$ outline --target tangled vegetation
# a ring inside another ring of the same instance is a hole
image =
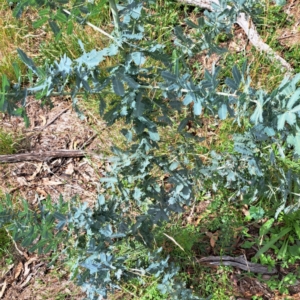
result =
[[[15,16],[19,18],[27,5],[36,7],[39,15],[34,27],[50,26],[54,34],[55,46],[42,45],[42,51],[52,53],[53,59],[39,59],[39,65],[22,50],[18,49],[20,59],[28,70],[25,76],[17,63],[13,64],[15,80],[3,73],[0,110],[12,116],[22,116],[27,124],[26,98],[32,94],[44,105],[51,104],[52,95],[70,95],[75,110],[82,116],[78,102],[80,98],[97,100],[98,112],[110,126],[122,119],[125,124],[121,131],[126,143],[111,150],[114,156],[109,158],[112,169],[100,180],[105,192],[96,196],[93,208],[77,199],[62,199],[56,204],[49,198],[41,202],[36,210],[32,209],[24,199],[16,208],[9,194],[5,196],[0,206],[0,224],[12,235],[13,239],[32,252],[51,253],[53,262],[61,256],[70,270],[71,276],[86,293],[88,299],[103,299],[123,288],[141,299],[203,299],[210,296],[223,300],[232,292],[217,289],[228,284],[228,278],[219,274],[200,280],[188,275],[190,267],[198,274],[199,262],[192,251],[197,246],[198,254],[205,255],[204,235],[209,237],[209,244],[217,255],[232,255],[234,241],[237,235],[241,238],[243,249],[257,248],[252,261],[272,268],[276,265],[286,266],[299,260],[300,226],[299,216],[300,94],[300,74],[277,76],[268,87],[258,87],[259,76],[243,55],[228,53],[224,47],[224,42],[231,38],[233,25],[239,13],[244,12],[255,20],[264,7],[251,0],[219,1],[210,12],[204,11],[195,19],[185,19],[184,25],[177,24],[176,14],[165,14],[166,22],[175,27],[162,32],[164,28],[151,20],[163,8],[151,1],[85,1],[21,1],[13,2]],[[90,25],[102,11],[111,12],[114,28],[112,33],[103,32],[108,38],[100,51],[79,39],[73,52],[60,54],[59,47],[65,50],[66,37],[72,38],[72,32],[77,22],[82,26]],[[207,200],[211,203],[203,214],[220,214],[207,227],[205,232],[201,230],[201,220],[177,230],[176,219],[180,216],[184,223],[193,213],[191,207]],[[201,54],[208,58],[217,55],[219,60],[213,60],[208,71],[192,59]],[[148,298],[134,289],[135,285],[147,286]],[[260,234],[254,239],[248,231],[254,223]],[[218,138],[209,142],[208,132],[218,130]],[[290,273],[288,283],[295,282],[299,274]],[[9,152],[13,152],[9,135],[5,141]],[[280,66],[274,65],[275,70],[282,74]],[[280,285],[281,292],[286,292],[286,285]],[[196,131],[205,127],[200,136]],[[272,17],[279,18],[274,11]],[[171,0],[168,5],[175,6]]]

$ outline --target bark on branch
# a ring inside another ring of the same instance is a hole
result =
[[[274,60],[280,63],[283,69],[287,71],[287,75],[291,76],[294,70],[290,64],[279,55],[268,45],[264,42],[257,31],[255,24],[251,20],[251,18],[244,13],[240,13],[237,17],[236,23],[243,29],[249,40],[257,50],[267,53],[271,60]],[[219,4],[219,0],[179,0],[180,2],[191,5],[200,7],[212,11],[212,7],[211,3],[213,2]]]
[[[211,266],[221,266],[219,265],[227,266],[231,266],[250,272],[264,274],[273,275],[278,273],[278,271],[274,268],[271,269],[265,266],[255,263],[248,262],[243,256],[236,257],[226,256],[208,256],[210,257],[205,257],[198,260],[199,263],[203,264],[207,264]]]

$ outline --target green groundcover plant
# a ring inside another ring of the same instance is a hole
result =
[[[213,3],[213,12],[205,11],[196,23],[185,19],[187,30],[180,26],[174,27],[173,55],[164,50],[164,46],[147,38],[145,26],[152,23],[148,8],[155,1],[109,1],[114,23],[114,31],[110,35],[110,43],[105,49],[86,51],[83,41],[78,41],[83,54],[74,61],[64,55],[51,64],[39,66],[19,48],[18,53],[28,69],[29,86],[23,84],[18,65],[13,65],[17,80],[11,84],[3,74],[0,102],[0,110],[11,115],[22,116],[28,122],[25,109],[27,96],[33,94],[44,103],[48,103],[53,95],[70,94],[75,108],[81,117],[81,113],[77,106],[78,95],[93,95],[99,99],[99,112],[110,125],[123,118],[128,126],[121,131],[128,143],[127,149],[113,148],[114,157],[110,158],[111,169],[101,181],[107,191],[97,196],[94,207],[73,199],[52,204],[50,199],[40,203],[38,210],[31,210],[24,199],[22,210],[15,208],[9,195],[0,207],[0,225],[6,225],[15,240],[20,242],[31,251],[42,253],[54,252],[68,261],[74,279],[86,292],[88,299],[101,299],[107,297],[107,293],[117,291],[122,283],[135,278],[142,282],[146,276],[154,276],[160,280],[158,290],[172,299],[200,299],[201,295],[186,288],[184,283],[178,280],[178,268],[153,245],[153,229],[171,220],[173,215],[182,213],[185,207],[190,205],[199,189],[217,190],[221,188],[232,192],[234,201],[254,205],[264,199],[273,204],[269,216],[276,218],[282,213],[293,213],[299,210],[299,183],[298,169],[289,167],[283,161],[297,162],[300,152],[299,118],[300,114],[300,74],[285,78],[277,88],[270,92],[253,88],[246,61],[241,68],[233,66],[230,78],[221,81],[217,79],[221,69],[213,64],[211,71],[205,70],[203,78],[194,78],[187,59],[199,53],[222,55],[227,51],[218,45],[216,37],[220,34],[230,34],[234,22],[240,11],[254,17],[258,11],[257,1],[249,0],[222,1],[218,4]],[[65,32],[71,35],[74,22],[86,25],[90,17],[100,13],[105,2],[56,0],[16,0],[14,11],[16,17],[20,16],[27,5],[38,7],[39,17],[34,26],[49,24],[57,40]],[[208,161],[203,162],[193,147],[192,139],[199,143],[204,140],[187,132],[186,127],[189,122],[197,122],[200,116],[211,116],[217,121],[229,118],[240,126],[245,122],[251,124],[241,133],[233,135],[234,151],[219,153],[212,151]],[[176,130],[183,136],[182,142],[169,146],[169,155],[161,155],[158,150],[163,142],[159,132],[173,125],[173,115],[182,116]],[[136,247],[144,247],[147,255],[131,259]],[[115,66],[101,69],[101,63],[108,58],[114,58]],[[114,94],[113,100],[108,106],[105,99],[107,94]],[[125,242],[128,251],[118,251]],[[163,174],[168,185],[161,183]],[[133,215],[129,212],[133,209],[139,212]]]

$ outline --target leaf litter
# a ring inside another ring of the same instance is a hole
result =
[[[100,184],[100,179],[110,165],[99,156],[79,158],[54,158],[42,162],[30,161],[5,164],[0,164],[0,189],[3,194],[10,193],[15,201],[20,198],[26,199],[31,207],[35,207],[38,202],[50,196],[54,204],[59,198],[61,194],[66,201],[77,195],[81,201],[86,202],[93,206],[97,193],[104,191]],[[30,127],[26,128],[22,119],[16,117],[12,118],[2,115],[0,126],[5,129],[22,134],[22,140],[16,147],[19,153],[41,152],[55,150],[69,150],[82,149],[97,153],[101,152],[102,143],[99,133],[107,131],[105,123],[101,121],[97,123],[97,132],[92,130],[87,118],[80,120],[69,101],[60,97],[52,99],[53,109],[47,107],[41,108],[40,103],[32,97],[28,97],[27,112],[30,122]],[[84,299],[84,294],[74,283],[69,280],[67,272],[57,267],[48,267],[47,256],[37,256],[24,250],[19,252],[13,248],[13,263],[8,266],[4,258],[0,262],[0,299],[55,299],[59,295],[65,295],[65,299]]]

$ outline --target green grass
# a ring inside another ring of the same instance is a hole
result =
[[[13,260],[11,255],[11,251],[10,250],[12,246],[12,242],[5,229],[4,228],[0,228],[0,266],[3,265],[3,266],[11,264]],[[13,135],[4,131],[0,128],[0,155],[11,154],[15,153],[15,145]],[[1,189],[0,190],[0,205],[4,195]]]
[[[281,52],[286,60],[291,64],[295,71],[295,73],[300,73],[300,63],[299,58],[300,48],[300,44],[296,44],[296,45],[291,46],[287,49],[282,49]]]
[[[73,33],[70,35],[64,33],[60,39],[55,42],[54,43],[52,39],[46,40],[41,43],[40,50],[38,55],[38,59],[41,64],[46,59],[50,62],[52,62],[59,59],[62,55],[66,54],[69,58],[75,59],[82,55],[82,51],[78,43],[78,40],[84,41],[85,49],[86,52],[90,51],[94,49],[100,50],[106,46],[108,42],[108,38],[93,29],[87,25],[84,27],[78,24],[74,25]],[[112,30],[106,25],[100,27],[105,30],[107,28],[109,33]],[[105,61],[105,65],[111,60],[107,59]]]
[[[232,273],[232,269],[228,267],[219,267],[218,273],[214,270],[202,267],[198,271],[197,278],[194,274],[194,280],[196,281],[193,286],[195,290],[201,291],[201,297],[211,297],[212,300],[231,300],[234,293],[232,283],[230,279],[230,274]]]
[[[11,131],[5,130],[0,128],[0,155],[6,155],[13,154],[21,152],[26,152],[26,150],[30,147],[28,139],[20,132],[15,131]]]
[[[220,75],[221,82],[225,80],[226,77],[232,77],[231,69],[235,65],[240,67],[246,59],[250,65],[250,74],[252,81],[252,86],[256,88],[262,88],[268,91],[270,91],[277,87],[284,77],[284,73],[281,68],[281,65],[275,61],[272,61],[266,53],[261,53],[252,46],[250,51],[243,51],[239,52],[231,51],[226,54],[219,63],[222,68]],[[254,21],[259,33],[264,41],[277,53],[287,61],[290,63],[296,73],[300,72],[300,64],[299,57],[300,45],[289,46],[291,47],[281,45],[278,40],[279,34],[279,30],[285,28],[289,28],[297,21],[285,13],[282,7],[274,5],[272,1],[265,1],[261,15],[258,15]],[[221,43],[229,37],[222,34],[217,37],[217,41]],[[194,63],[195,73],[197,73],[197,69],[202,68],[196,63]]]
[[[288,27],[292,25],[295,20],[285,12],[283,7],[274,4],[274,1],[267,0],[265,3],[263,10],[261,15],[256,16],[256,18],[255,22],[258,30],[260,34],[265,35],[263,36],[267,35],[271,36],[277,32],[275,31],[279,28]]]
[[[171,53],[172,44],[171,39],[173,34],[173,30],[174,26],[177,26],[184,15],[184,11],[178,2],[173,1],[169,0],[160,0],[153,4],[150,8],[150,13],[148,19],[150,25],[146,26],[147,34],[152,40],[164,45]]]
[[[158,283],[158,279],[153,276],[154,277],[149,277],[145,278],[143,283],[136,280],[133,280],[127,283],[122,285],[122,291],[110,296],[112,300],[122,299],[127,300],[127,299],[136,300],[168,300],[169,298],[162,294],[157,287]]]
[[[182,216],[172,220],[172,223],[161,228],[155,233],[156,247],[162,247],[164,256],[170,256],[170,261],[180,267],[180,278],[187,283],[187,287],[193,289],[195,293],[201,297],[205,297],[212,296],[212,299],[230,299],[234,292],[235,288],[229,278],[232,272],[231,268],[220,267],[217,269],[209,268],[198,263],[196,258],[212,255],[227,255],[235,256],[235,243],[239,237],[246,237],[248,229],[247,224],[242,213],[234,204],[227,200],[229,193],[220,191],[218,195],[200,198]],[[197,213],[197,206],[201,207],[201,200],[210,199],[211,203],[203,212]],[[213,234],[216,238],[213,248],[209,235]]]
[[[3,131],[5,130],[0,129],[0,155],[11,154],[12,154],[16,152],[16,144],[14,135],[10,133]]]
[[[25,20],[17,20],[13,17],[12,12],[6,0],[0,0],[0,69],[2,74],[6,74],[9,79],[11,80],[15,79],[14,71],[12,67],[12,62],[17,62],[19,66],[21,66],[22,71],[25,71],[25,66],[20,63],[20,59],[18,57],[16,49],[19,47],[21,48],[25,45],[25,41],[22,37],[28,33],[27,24]]]
[[[5,270],[8,266],[14,263],[13,247],[14,247],[10,236],[8,234],[5,228],[0,228],[0,268],[1,270]],[[0,193],[0,200],[1,202],[1,197],[2,195]],[[1,189],[0,191],[1,193]]]

